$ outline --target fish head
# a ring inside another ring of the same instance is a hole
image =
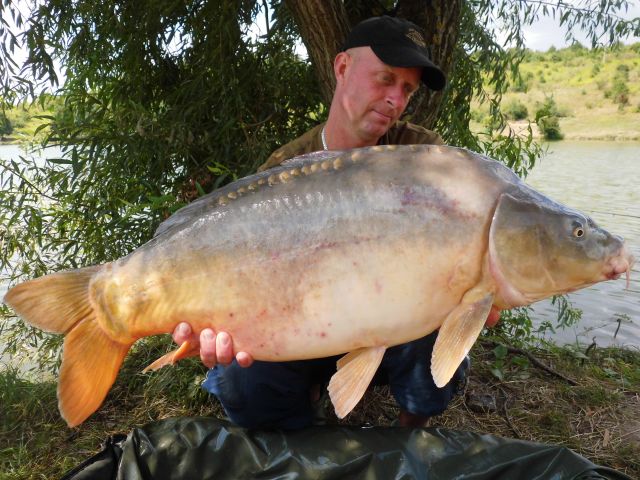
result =
[[[504,192],[500,197],[491,223],[489,243],[489,267],[499,289],[496,304],[503,308],[525,305],[557,294],[568,293],[604,280],[617,279],[622,273],[627,273],[627,284],[634,259],[621,237],[612,234],[601,228],[588,216],[559,204],[539,194],[515,196]]]

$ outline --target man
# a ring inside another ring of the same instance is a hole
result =
[[[398,120],[422,81],[431,90],[441,90],[445,84],[445,75],[430,60],[425,41],[418,27],[405,20],[385,16],[372,18],[359,23],[348,36],[343,50],[336,57],[334,63],[336,86],[326,123],[319,125],[292,142],[276,150],[259,170],[271,168],[294,156],[320,150],[339,150],[383,144],[443,144],[440,136],[421,127]],[[232,421],[246,427],[302,428],[313,422],[313,401],[319,397],[319,385],[326,383],[335,370],[337,357],[296,362],[255,362],[247,352],[234,353],[231,337],[226,333],[204,329],[200,336],[192,335],[190,327],[183,323],[176,328],[173,339],[180,344],[188,339],[200,341],[200,355],[204,364],[211,368],[202,387],[218,397]],[[461,365],[449,384],[440,389],[433,383],[430,371],[431,353],[437,332],[428,336],[387,350],[374,382],[389,384],[401,410],[398,424],[405,426],[422,426],[428,418],[445,410],[458,385],[465,378],[466,361]],[[493,309],[486,324],[496,324],[498,312]]]

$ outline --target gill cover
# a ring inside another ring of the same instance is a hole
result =
[[[568,292],[602,280],[604,264],[622,245],[621,240],[598,227],[591,219],[576,211],[567,208],[539,194],[528,196],[525,189],[523,196],[518,197],[505,193],[501,195],[491,224],[489,246],[491,271],[499,286],[499,295],[505,308],[527,304],[556,294]]]

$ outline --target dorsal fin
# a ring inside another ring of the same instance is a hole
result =
[[[303,164],[307,162],[316,162],[334,158],[340,155],[345,152],[343,150],[327,151],[323,150],[319,151],[308,153],[288,159],[284,160],[279,166],[286,166],[290,167],[293,165]]]
[[[242,178],[197,199],[179,210],[159,225],[153,237],[155,237],[171,230],[190,224],[194,219],[223,205],[229,200],[258,189],[264,185],[278,183],[280,175],[310,165],[333,159],[341,155],[344,151],[320,151],[306,154],[288,159],[280,165],[258,173]]]

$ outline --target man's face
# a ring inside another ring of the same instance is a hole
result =
[[[348,126],[357,137],[367,142],[377,142],[403,113],[412,95],[418,88],[421,78],[421,68],[392,67],[382,62],[369,47],[359,47],[340,54],[336,62],[337,85],[336,92],[339,96],[339,101],[345,114]]]

